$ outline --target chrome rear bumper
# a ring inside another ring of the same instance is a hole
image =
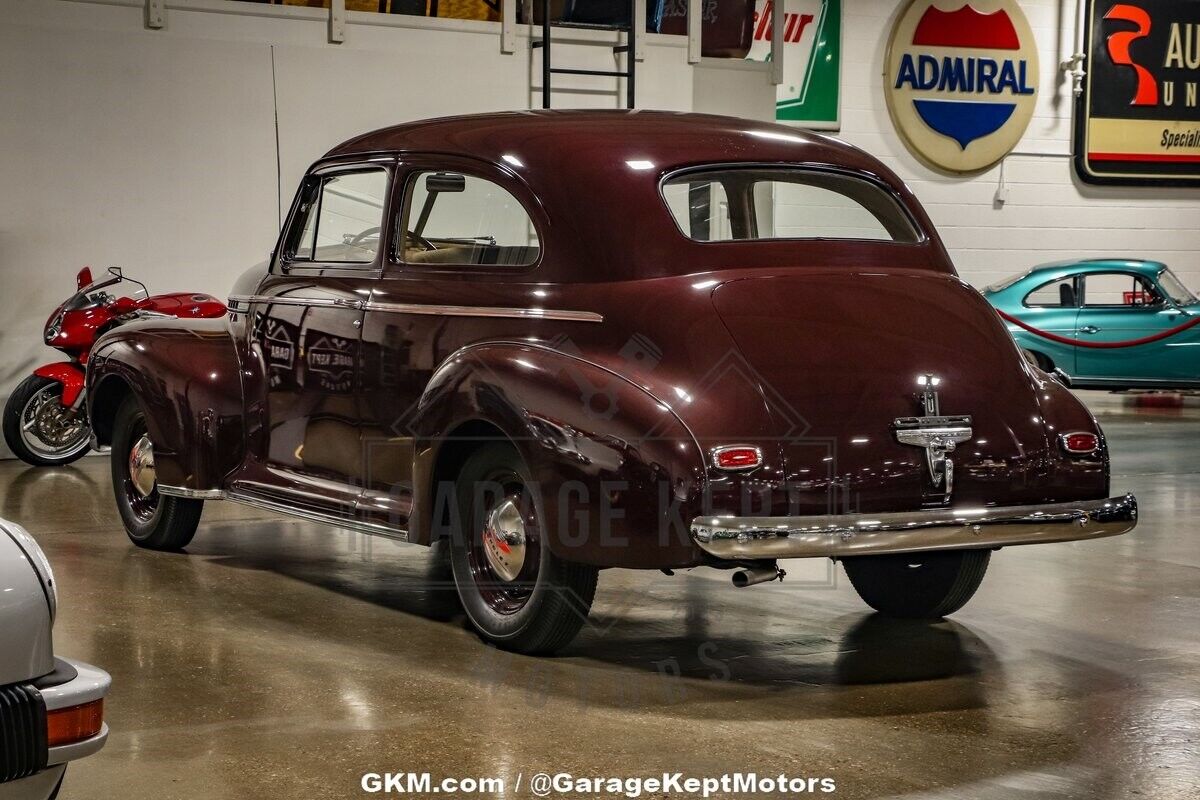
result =
[[[1122,497],[1080,502],[1002,507],[929,509],[907,512],[785,517],[702,517],[692,520],[691,535],[699,547],[716,558],[747,560],[822,557],[844,557],[939,550],[988,549],[1007,546],[1103,538],[1128,533],[1137,523],[1137,500],[1131,493]]]

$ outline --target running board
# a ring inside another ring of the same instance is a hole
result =
[[[409,542],[407,530],[381,524],[349,519],[336,514],[307,509],[300,509],[282,502],[247,493],[229,492],[220,489],[198,490],[181,487],[159,485],[158,490],[161,495],[204,500],[226,500],[262,510],[278,513],[353,531],[379,536],[402,542]]]

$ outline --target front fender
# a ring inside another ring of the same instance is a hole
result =
[[[154,320],[131,322],[103,335],[92,350],[87,375],[89,413],[100,444],[110,444],[111,422],[122,392],[130,391],[138,399],[146,416],[147,429],[154,444],[156,469],[160,484],[195,489],[218,489],[222,478],[242,462],[244,447],[243,403],[239,361],[233,335],[225,319],[185,320]]]
[[[75,404],[84,388],[85,382],[85,372],[83,367],[76,362],[59,362],[45,365],[34,370],[34,375],[60,383],[62,387],[61,403],[64,407],[71,408]]]
[[[667,404],[612,370],[542,345],[507,343],[474,344],[455,353],[435,372],[409,426],[414,437],[416,490],[410,534],[416,541],[430,541],[439,488],[445,491],[456,476],[446,471],[444,459],[457,430],[482,423],[498,430],[519,449],[533,476],[544,529],[551,551],[567,560],[604,566],[659,568],[702,564],[704,555],[691,543],[686,522],[699,510],[705,480],[704,459],[695,438]]]

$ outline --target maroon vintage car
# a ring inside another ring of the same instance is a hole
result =
[[[1137,520],[1133,497],[1109,497],[1109,460],[1097,421],[1063,386],[1025,361],[993,309],[956,274],[931,222],[906,186],[874,158],[837,140],[768,124],[689,113],[533,112],[439,119],[380,130],[336,146],[305,175],[269,265],[239,281],[224,320],[149,320],[121,327],[95,345],[88,374],[90,414],[97,443],[111,445],[114,489],[128,534],[138,546],[174,550],[193,538],[205,499],[227,499],[425,545],[449,562],[464,608],[481,636],[516,651],[548,652],[567,644],[584,623],[601,567],[674,570],[702,566],[731,569],[738,586],[783,577],[777,559],[821,556],[840,560],[866,603],[894,616],[942,616],[964,605],[979,584],[992,551],[1002,546],[1094,538],[1128,532]]]

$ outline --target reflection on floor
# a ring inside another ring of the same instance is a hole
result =
[[[657,573],[603,573],[593,623],[560,658],[520,658],[483,646],[464,626],[450,590],[428,582],[426,551],[212,502],[188,555],[139,552],[121,534],[103,458],[88,458],[72,469],[36,470],[11,461],[0,464],[0,514],[24,523],[46,547],[63,587],[56,648],[110,669],[115,681],[109,708],[112,737],[106,750],[69,771],[62,798],[161,800],[168,798],[342,798],[360,796],[363,772],[426,771],[451,777],[528,777],[537,772],[632,776],[677,772],[701,777],[735,771],[836,778],[839,797],[1004,798],[1193,798],[1200,783],[1200,548],[1195,523],[1200,504],[1200,412],[1136,412],[1115,403],[1098,405],[1115,456],[1113,486],[1138,493],[1144,517],[1135,535],[1099,542],[1016,548],[997,554],[981,591],[966,609],[941,624],[898,624],[869,615],[838,570],[834,578],[733,590],[726,575],[703,570],[670,578]]]

